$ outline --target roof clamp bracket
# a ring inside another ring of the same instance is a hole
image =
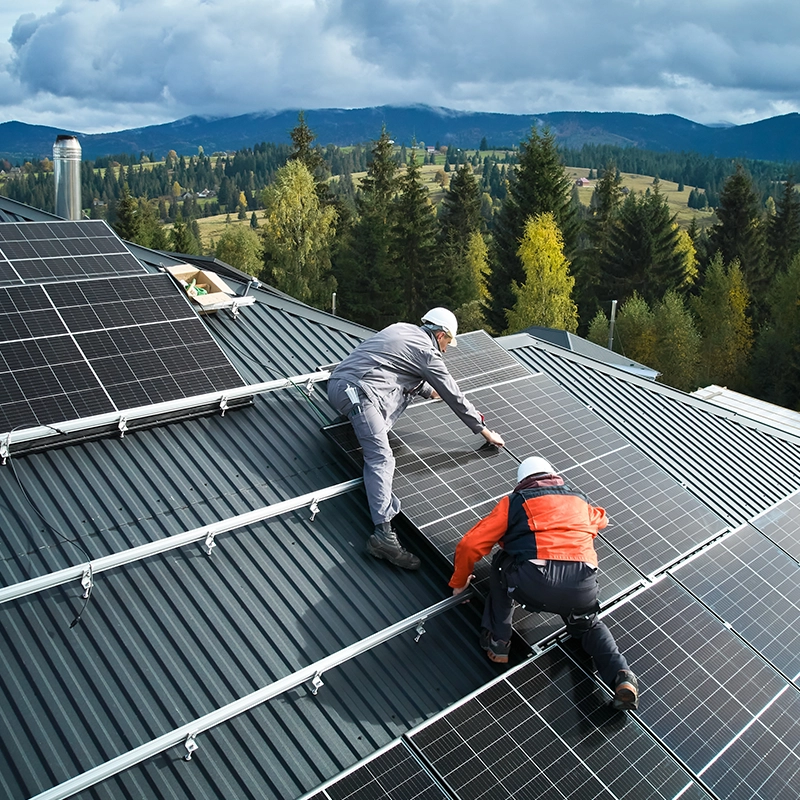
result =
[[[305,385],[305,391],[308,396],[311,397],[314,391],[314,384],[315,382],[310,378]]]
[[[121,416],[118,422],[118,428],[120,435],[120,439],[124,438],[125,434],[128,430],[127,417]]]
[[[188,762],[192,760],[192,755],[199,747],[196,742],[196,734],[190,733],[184,743],[184,745],[186,752],[183,757],[183,760]]]
[[[321,672],[316,672],[312,680],[312,684],[313,688],[312,691],[312,695],[316,696],[319,690],[324,684],[321,678]]]
[[[10,456],[10,433],[7,433],[0,441],[0,464],[5,465],[7,461]]]
[[[81,579],[81,585],[84,591],[83,595],[83,599],[88,599],[94,584],[93,579],[93,573],[91,564],[88,564],[83,571]]]
[[[421,621],[416,627],[415,631],[416,631],[415,643],[419,641],[422,635],[426,633],[424,626],[424,621]]]
[[[207,535],[204,542],[204,545],[206,549],[206,554],[211,557],[213,549],[216,547],[215,537],[217,535],[212,531],[208,531]]]
[[[229,407],[228,402],[228,397],[225,395],[223,395],[220,400],[219,408],[221,412],[221,416],[224,416]]]
[[[317,498],[313,498],[309,506],[311,512],[310,521],[314,521],[316,516],[319,512],[319,504]]]

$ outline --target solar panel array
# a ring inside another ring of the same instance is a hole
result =
[[[244,385],[242,380],[169,275],[148,273],[104,223],[88,222],[0,223],[0,384],[5,389],[0,399],[0,433],[73,420],[216,392]]]
[[[533,453],[545,456],[568,481],[609,512],[610,524],[597,539],[606,620],[641,683],[640,710],[632,715],[614,713],[591,665],[571,640],[560,637],[551,649],[507,673],[501,680],[405,737],[419,752],[425,765],[456,798],[567,797],[639,797],[796,798],[800,775],[800,492],[790,497],[735,531],[716,513],[546,375],[511,376],[499,384],[485,385],[465,368],[470,398],[508,442],[505,450],[482,449],[442,402],[412,405],[390,437],[397,460],[395,488],[407,517],[450,559],[461,536],[513,487],[517,461]],[[528,643],[545,642],[558,631],[559,621],[516,610],[514,628]],[[357,460],[357,447],[345,424],[334,434]],[[479,588],[487,582],[486,560],[475,569]]]
[[[0,223],[0,286],[21,285],[127,274],[145,274],[146,270],[102,220],[17,223]]]

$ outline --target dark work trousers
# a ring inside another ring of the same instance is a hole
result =
[[[595,666],[604,681],[613,687],[617,672],[629,668],[607,626],[597,617],[599,612],[597,570],[581,562],[567,561],[548,561],[546,566],[536,565],[526,560],[516,564],[513,557],[500,548],[493,558],[492,563],[489,594],[484,609],[482,625],[491,632],[494,640],[510,641],[514,601],[531,611],[554,613],[561,616],[569,634],[580,642],[585,652],[593,658]]]

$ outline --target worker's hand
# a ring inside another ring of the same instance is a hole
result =
[[[469,586],[471,582],[475,575],[470,575],[467,580],[464,586],[459,588],[453,588],[452,592],[453,596],[457,596],[465,591]],[[471,601],[469,597],[462,602],[467,603]]]
[[[439,394],[436,390],[432,390],[430,397],[430,399],[437,400],[441,399]]]
[[[492,431],[485,427],[481,432],[481,433],[487,442],[495,446],[499,447],[503,447],[505,443],[503,439],[499,434]]]

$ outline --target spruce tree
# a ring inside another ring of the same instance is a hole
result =
[[[446,306],[456,308],[475,300],[479,299],[472,273],[467,257],[472,234],[480,231],[483,221],[481,214],[481,197],[479,185],[469,165],[463,164],[452,177],[439,210],[439,223],[438,258],[446,277]]]
[[[653,367],[660,371],[659,381],[684,391],[691,391],[697,387],[697,374],[700,358],[701,337],[683,299],[677,292],[670,290],[665,295],[663,299],[654,306],[653,313],[656,335]]]
[[[133,242],[137,240],[140,229],[138,212],[139,208],[137,200],[131,196],[127,183],[123,183],[120,198],[115,205],[114,210],[114,214],[113,229],[122,239]]]
[[[666,202],[657,185],[645,195],[629,194],[620,208],[618,220],[609,230],[607,249],[602,253],[601,264],[603,274],[601,292],[604,299],[624,300],[636,292],[651,305],[660,299],[666,291],[684,286],[686,281],[686,256],[681,250],[679,232]]]
[[[446,291],[446,274],[441,263],[436,257],[436,242],[437,224],[434,210],[430,202],[427,190],[422,181],[415,151],[411,150],[406,169],[398,181],[398,193],[391,231],[391,254],[403,293],[402,303],[398,316],[406,321],[419,322],[426,311],[433,307],[443,305],[447,302]]]
[[[761,205],[754,189],[751,178],[741,165],[737,165],[736,170],[726,181],[720,194],[719,204],[716,210],[719,223],[712,227],[710,235],[710,251],[712,255],[719,250],[725,263],[731,263],[735,260],[739,261],[747,285],[752,295],[754,319],[762,321],[766,312],[766,294],[768,290],[770,276],[766,270],[764,225],[762,220]]]
[[[393,145],[385,126],[371,151],[372,158],[368,166],[367,174],[362,180],[357,202],[359,217],[349,234],[349,245],[337,260],[335,275],[338,283],[337,298],[342,315],[373,328],[381,328],[397,320],[401,299],[399,280],[390,247],[394,210],[393,202],[397,189],[397,164],[393,157]]]
[[[514,171],[503,205],[496,219],[490,278],[491,304],[487,310],[487,320],[494,330],[503,330],[506,325],[505,310],[512,307],[515,301],[511,282],[524,283],[525,274],[517,252],[528,217],[550,212],[563,236],[566,256],[571,259],[577,240],[577,221],[571,199],[572,182],[567,176],[555,144],[555,137],[548,129],[541,133],[534,127],[529,138],[520,144],[519,164]]]
[[[784,190],[776,205],[776,215],[770,219],[767,231],[767,245],[768,259],[767,272],[770,278],[776,274],[786,272],[795,255],[800,251],[800,199],[794,181],[794,176],[790,174],[784,185]]]

